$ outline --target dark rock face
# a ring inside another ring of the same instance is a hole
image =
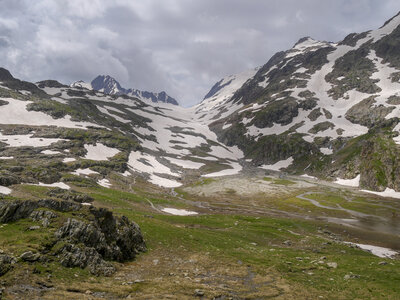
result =
[[[48,226],[52,220],[61,217],[56,213],[41,208],[47,208],[61,213],[66,212],[80,212],[80,219],[70,218],[54,233],[55,240],[50,248],[56,247],[55,253],[63,266],[74,267],[88,268],[93,275],[110,275],[116,270],[109,261],[117,261],[121,262],[133,259],[138,253],[146,251],[146,246],[139,227],[136,223],[130,221],[125,217],[116,217],[108,210],[91,207],[87,210],[80,204],[68,201],[46,200],[36,201],[0,201],[0,222],[5,223],[13,222],[28,217],[36,221],[41,221],[44,227]],[[40,253],[27,253],[20,259],[30,262],[38,260],[41,255]],[[0,257],[0,272],[9,268],[6,257]]]
[[[267,105],[267,107],[261,111],[255,114],[254,125],[259,128],[272,127],[275,122],[282,125],[286,125],[291,123],[294,117],[298,116],[298,112],[299,106],[297,102],[293,99],[288,98],[284,100],[279,100]]]
[[[6,81],[13,80],[14,78],[9,71],[3,68],[0,68],[0,81]]]
[[[69,87],[65,85],[64,85],[59,82],[55,80],[46,80],[35,83],[37,84],[39,88],[43,88],[47,87],[54,88],[58,88]]]

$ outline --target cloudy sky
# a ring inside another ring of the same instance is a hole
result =
[[[400,1],[395,0],[211,0],[18,0],[0,0],[0,65],[10,70],[14,76],[31,82],[46,79],[56,79],[67,84],[80,79],[90,82],[98,74],[108,74],[114,77],[125,87],[132,87],[152,91],[164,91],[179,100],[182,105],[188,106],[198,103],[216,81],[225,76],[263,65],[275,52],[288,49],[301,37],[308,36],[322,40],[339,41],[352,32],[360,32],[379,27],[400,10]]]

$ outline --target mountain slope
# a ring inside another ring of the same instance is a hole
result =
[[[242,152],[235,147],[227,147],[217,141],[216,135],[205,125],[195,121],[189,110],[180,107],[159,103],[155,105],[126,95],[110,95],[80,87],[69,87],[54,81],[42,81],[35,85],[17,80],[4,70],[2,85],[0,89],[1,96],[0,115],[0,134],[1,138],[0,157],[12,157],[25,167],[14,175],[19,183],[37,183],[56,184],[68,174],[64,172],[65,162],[74,161],[68,167],[68,171],[80,176],[82,165],[94,167],[110,168],[103,175],[105,180],[112,171],[124,176],[136,174],[154,184],[169,188],[177,187],[191,178],[196,178],[201,175],[209,176],[239,173],[242,168],[238,162],[243,156]],[[53,160],[63,166],[59,172],[55,166],[53,177],[30,175],[29,170],[25,165],[24,155],[27,146],[32,152],[30,159],[36,159],[34,154],[38,151],[43,154],[44,161]]]
[[[270,59],[268,63],[258,69],[254,76],[251,71],[239,88],[228,77],[216,85],[197,108],[196,115],[200,122],[205,118],[201,107],[210,107],[213,112],[207,114],[215,117],[207,118],[206,122],[217,134],[220,141],[230,146],[237,145],[256,166],[262,166],[266,168],[280,161],[287,161],[287,170],[301,174],[305,173],[327,178],[355,178],[359,174],[361,187],[382,190],[388,187],[398,190],[399,151],[396,137],[399,133],[400,100],[400,65],[396,49],[400,49],[400,18],[398,14],[379,29],[359,34],[351,34],[339,43],[320,42],[307,37],[299,40],[293,48],[285,52],[279,52]],[[229,96],[218,95],[218,88],[222,85],[222,90],[229,90]],[[372,147],[376,150],[368,155]],[[214,108],[213,103],[219,103]]]

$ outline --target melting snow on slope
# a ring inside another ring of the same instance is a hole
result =
[[[91,145],[85,144],[84,146],[87,151],[87,155],[83,158],[87,159],[94,160],[98,161],[105,160],[114,156],[120,152],[118,149],[108,147],[100,143],[95,144],[97,145]]]
[[[0,133],[0,142],[3,142],[7,144],[11,147],[25,147],[23,146],[30,147],[40,147],[49,146],[54,143],[60,141],[64,140],[62,139],[46,138],[34,138],[33,139],[32,134],[26,135],[4,135]]]
[[[202,163],[194,162],[189,160],[185,160],[174,158],[164,157],[171,162],[171,163],[186,169],[198,169],[205,165],[206,164]]]
[[[77,160],[74,158],[64,158],[62,162],[64,163],[73,162]]]
[[[1,158],[0,156],[0,160],[10,160],[15,158],[12,156],[2,156]]]
[[[344,179],[336,178],[338,179],[334,182],[337,184],[353,187],[359,187],[360,178],[360,174],[355,177],[356,178],[350,179]]]
[[[7,195],[11,193],[12,191],[10,188],[2,186],[0,186],[0,194],[4,194]]]
[[[49,184],[41,183],[39,181],[39,184],[31,184],[33,185],[47,187],[57,187],[63,189],[69,190],[70,188],[69,186],[64,183],[61,182]]]
[[[41,152],[41,153],[47,155],[51,155],[60,154],[60,152],[58,151],[48,150],[44,150],[42,151]]]
[[[293,162],[293,157],[289,157],[288,159],[279,161],[276,163],[272,165],[264,165],[258,167],[260,168],[270,170],[279,171],[280,169],[289,167]]]
[[[116,120],[122,123],[129,123],[132,121],[130,120],[124,119],[114,114],[109,112],[110,110],[116,112],[122,113],[122,112],[117,110],[110,107],[104,107],[104,108],[98,105],[97,106],[98,110],[104,114],[110,116]]]
[[[177,181],[161,177],[155,174],[163,174],[173,176],[181,176],[177,173],[173,172],[166,166],[157,161],[155,157],[148,154],[137,151],[132,151],[129,157],[128,164],[131,169],[137,172],[141,173],[145,173],[149,174],[151,183],[164,187],[169,188],[178,187],[182,184]]]
[[[81,175],[100,174],[98,172],[90,170],[89,168],[84,169],[80,169],[80,168],[78,169],[73,172],[71,172],[71,174],[78,175],[78,176]]]
[[[181,186],[182,184],[174,180],[169,179],[158,176],[154,174],[150,174],[150,178],[149,182],[153,183],[152,184],[167,188],[173,188]]]
[[[163,208],[162,211],[173,215],[186,216],[192,215],[196,215],[199,213],[192,211],[190,211],[183,209],[167,208]]]
[[[374,194],[379,196],[386,197],[396,198],[400,199],[400,192],[396,192],[395,190],[388,188],[386,188],[385,191],[381,192],[372,191],[366,190],[361,190],[361,191]]]
[[[95,124],[87,122],[74,122],[70,120],[70,116],[58,119],[54,119],[49,115],[42,112],[30,111],[26,108],[28,104],[33,103],[30,101],[23,101],[17,100],[10,98],[0,98],[10,103],[6,105],[0,106],[0,114],[2,117],[0,120],[0,124],[18,124],[36,126],[54,126],[72,128],[79,128],[84,129],[88,126],[99,126]]]
[[[106,188],[110,188],[112,184],[110,182],[108,179],[105,178],[100,180],[97,182],[100,186],[102,186]]]

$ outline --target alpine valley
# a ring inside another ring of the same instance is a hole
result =
[[[182,108],[176,100],[164,92],[156,93],[124,88],[111,76],[98,76],[90,84],[80,81],[67,85],[51,80],[30,83],[14,78],[8,70],[0,68],[0,298],[8,299],[384,299],[400,299],[400,13],[375,30],[350,34],[338,43],[317,41],[309,37],[302,38],[289,50],[277,53],[264,66],[224,78],[215,84],[199,104],[190,108]]]

